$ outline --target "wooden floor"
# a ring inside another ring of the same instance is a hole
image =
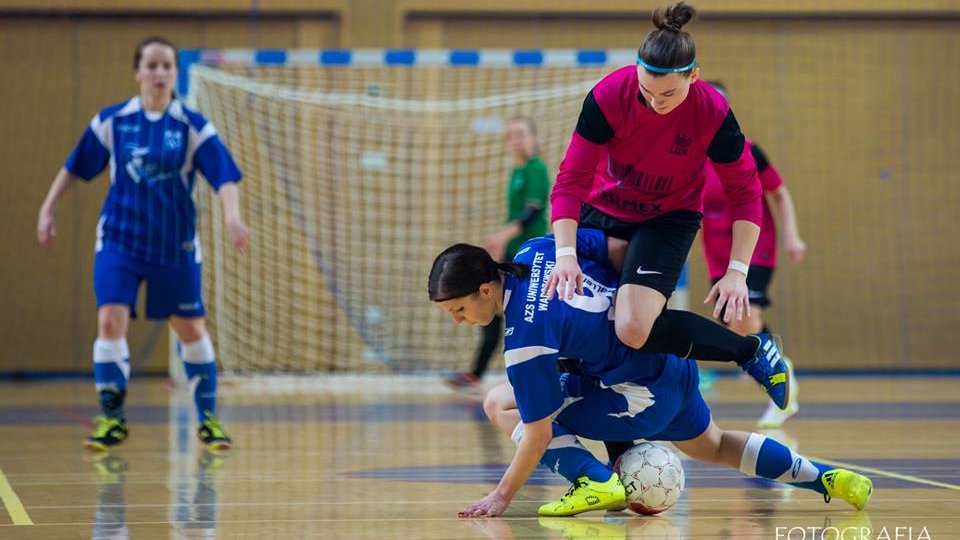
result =
[[[901,540],[960,538],[960,378],[855,377],[801,379],[801,414],[775,436],[808,456],[847,464],[871,475],[877,488],[868,511],[857,513],[840,500],[826,505],[817,493],[745,479],[736,471],[684,461],[688,488],[677,506],[657,518],[621,513],[592,513],[578,518],[546,520],[536,518],[536,506],[563,494],[564,481],[543,470],[520,492],[505,519],[457,520],[456,511],[490,491],[512,454],[513,444],[486,424],[477,403],[445,392],[436,381],[389,382],[358,379],[337,381],[328,392],[282,394],[238,383],[221,385],[221,416],[237,442],[230,455],[216,456],[200,451],[195,439],[192,407],[160,380],[133,380],[129,399],[130,441],[108,455],[92,456],[80,447],[96,409],[91,382],[0,383],[0,539],[119,538],[336,538],[353,539],[568,538],[721,539],[738,538],[807,540],[836,539],[836,531],[799,528],[847,528],[842,540],[887,538]],[[715,417],[722,427],[750,430],[764,405],[759,391],[746,381],[722,378],[709,398]]]

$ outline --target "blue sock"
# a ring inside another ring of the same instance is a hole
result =
[[[197,412],[199,423],[205,421],[208,416],[216,416],[217,371],[213,346],[208,334],[205,334],[201,339],[189,344],[178,343],[178,351],[182,359],[190,390],[193,396]]]
[[[821,478],[824,473],[832,469],[832,467],[809,460],[793,452],[790,448],[775,440],[756,433],[751,433],[741,457],[740,471],[751,476],[758,476],[790,484],[795,486],[813,490],[826,495],[826,490],[822,483]]]
[[[586,476],[592,481],[605,482],[609,480],[612,474],[611,469],[601,462],[581,444],[574,434],[554,421],[553,426],[553,438],[551,442],[540,461],[543,464],[572,483],[576,483],[577,479]],[[523,423],[517,425],[512,437],[518,445],[523,435]]]
[[[99,338],[95,341],[93,350],[95,383],[104,415],[111,418],[123,418],[123,400],[130,375],[129,350],[125,339],[108,340]]]

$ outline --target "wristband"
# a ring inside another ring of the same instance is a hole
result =
[[[748,265],[742,262],[735,260],[731,260],[728,266],[728,268],[739,272],[746,276],[748,275],[749,267]]]
[[[564,256],[573,256],[575,259],[577,255],[575,247],[571,247],[561,247],[556,249],[555,256],[558,259]]]

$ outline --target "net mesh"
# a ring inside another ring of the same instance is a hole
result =
[[[204,281],[210,326],[224,370],[232,373],[462,369],[477,343],[476,329],[453,327],[448,316],[427,300],[426,281],[432,260],[445,246],[464,241],[478,244],[505,221],[506,184],[512,165],[501,134],[506,119],[520,115],[536,119],[542,157],[554,171],[567,145],[584,95],[610,68],[554,67],[523,68],[391,67],[215,67],[199,65],[191,69],[191,100],[213,124],[245,173],[241,203],[254,240],[252,255],[244,261],[223,240],[221,208],[208,190],[198,190],[204,258]]]

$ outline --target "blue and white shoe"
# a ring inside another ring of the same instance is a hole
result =
[[[790,396],[790,369],[784,359],[774,336],[769,334],[758,334],[749,336],[759,341],[759,346],[753,358],[740,366],[742,370],[748,374],[762,386],[773,402],[781,410],[786,409]]]

